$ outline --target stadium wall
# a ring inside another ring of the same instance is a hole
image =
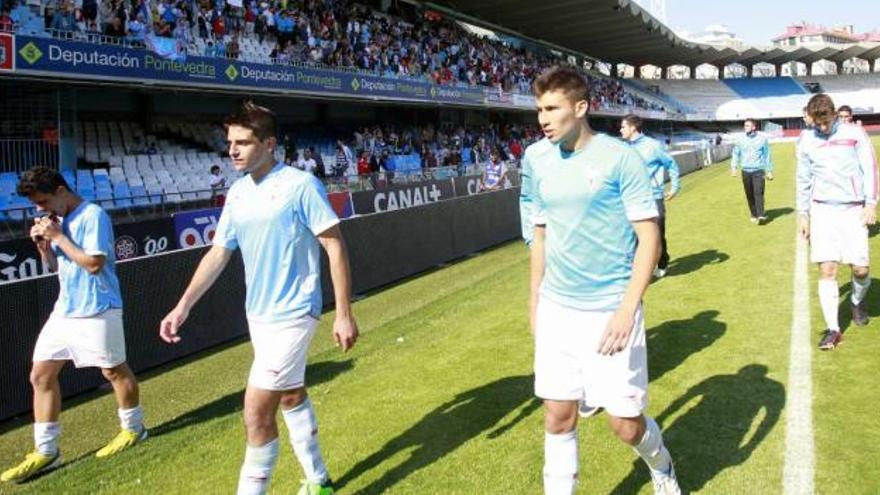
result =
[[[355,294],[372,290],[469,254],[519,237],[518,187],[497,192],[468,196],[415,207],[355,217],[340,224],[349,248]],[[206,248],[202,247],[134,259],[119,264],[118,271],[125,301],[124,315],[129,363],[137,373],[245,336],[247,331],[244,309],[244,285],[242,259],[237,254],[217,282],[192,311],[184,331],[185,338],[175,346],[164,344],[157,336],[159,321],[177,302]],[[43,276],[0,285],[0,312],[6,344],[0,348],[0,421],[30,411],[32,396],[28,378],[32,351],[40,329],[50,313],[58,292],[57,277]],[[61,386],[65,397],[96,388],[104,382],[100,372],[94,368],[62,373]],[[332,290],[325,258],[323,269],[325,303],[332,301]]]

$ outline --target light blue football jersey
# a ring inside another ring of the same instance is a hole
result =
[[[230,190],[212,243],[231,250],[241,248],[246,280],[246,313],[249,320],[264,323],[279,323],[309,315],[320,318],[322,304],[319,243],[316,236],[340,222],[328,201],[323,185],[311,174],[278,163],[257,183],[248,175],[236,181]]]
[[[109,309],[122,308],[123,303],[115,265],[115,241],[111,219],[107,213],[97,205],[84,200],[80,205],[62,219],[61,227],[64,234],[87,255],[105,257],[104,265],[98,273],[93,275],[71,259],[54,242],[51,247],[57,258],[60,290],[54,309],[67,317],[91,317],[102,313]]]
[[[670,182],[670,193],[678,193],[680,188],[679,175],[679,169],[677,163],[666,151],[661,143],[655,139],[642,134],[638,138],[625,142],[636,150],[646,163],[648,170],[648,174],[651,180],[654,198],[658,200],[663,199],[665,195],[664,186],[664,171],[669,174]]]
[[[631,222],[654,218],[658,215],[645,163],[635,150],[618,140],[603,134],[596,134],[583,149],[567,153],[558,145],[542,146],[534,153],[528,153],[531,170],[532,222],[546,225],[545,272],[540,291],[541,295],[560,304],[583,310],[614,310],[619,306],[631,276],[637,238]]]

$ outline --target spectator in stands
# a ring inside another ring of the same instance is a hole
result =
[[[297,163],[295,168],[314,174],[314,172],[317,167],[316,161],[312,157],[311,149],[307,148],[308,149],[303,150],[303,155]]]
[[[104,31],[104,35],[109,37],[116,38],[122,38],[126,36],[125,28],[124,27],[122,21],[119,16],[114,16]]]
[[[521,160],[523,150],[522,145],[519,139],[514,138],[511,141],[509,148],[511,154],[515,160]]]
[[[128,27],[129,39],[136,42],[143,42],[146,31],[146,27],[144,21],[143,15],[139,13],[134,19],[128,23]]]
[[[326,178],[326,170],[322,155],[318,152],[316,150],[314,146],[308,146],[312,157],[315,162],[316,166],[315,165],[314,175],[319,178]]]
[[[59,9],[55,11],[54,15],[51,22],[50,28],[60,32],[71,32],[76,31],[76,23],[73,12],[72,7],[70,3],[64,2]]]
[[[350,166],[355,165],[354,157],[349,147],[345,145],[342,140],[337,140],[336,149],[336,160],[334,168],[334,177],[343,177]]]
[[[239,58],[240,50],[239,45],[238,38],[237,34],[232,37],[230,41],[226,47],[226,51],[225,55],[227,59],[233,60],[237,60]]]
[[[385,172],[386,186],[392,185],[395,174],[395,170],[393,168],[391,164],[391,157],[389,149],[382,149],[381,156],[379,159],[379,165]]]
[[[97,0],[82,0],[82,13],[83,17],[88,25],[89,25],[96,20],[98,12],[98,4]]]
[[[145,154],[150,155],[154,155],[158,153],[158,150],[157,145],[155,141],[151,141],[148,145],[145,151]]]
[[[210,173],[210,186],[212,190],[213,204],[216,207],[222,207],[225,203],[226,179],[221,172],[221,168],[215,164],[211,166]]]
[[[14,28],[14,22],[10,14],[9,8],[4,6],[0,15],[0,32],[12,32]],[[7,56],[13,56],[12,54]]]
[[[369,151],[362,151],[357,161],[357,174],[361,188],[365,188],[368,180],[375,190],[376,180],[374,174],[371,173]]]
[[[210,22],[208,19],[208,12],[204,9],[199,9],[196,15],[196,26],[198,30],[198,34],[199,38],[204,39],[208,39],[211,29],[209,28]]]
[[[841,105],[837,111],[839,120],[843,123],[852,124],[853,122],[853,112],[851,107],[847,105]]]

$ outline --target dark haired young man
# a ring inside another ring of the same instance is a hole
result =
[[[648,465],[656,494],[680,494],[670,456],[656,421],[643,415],[647,402],[647,356],[641,299],[651,279],[659,251],[657,212],[644,162],[634,150],[610,136],[593,133],[586,120],[589,107],[588,86],[582,75],[570,68],[551,68],[536,79],[532,87],[537,100],[538,119],[546,139],[528,147],[524,156],[521,200],[524,228],[530,247],[530,322],[535,340],[535,393],[545,404],[545,435],[544,492],[551,495],[572,495],[577,482],[578,460],[577,426],[579,401],[586,400],[588,407],[602,408],[609,413],[609,426],[620,439],[633,447]]]
[[[743,124],[744,134],[735,140],[731,160],[731,176],[737,177],[737,167],[742,168],[742,180],[750,212],[751,223],[760,224],[766,220],[764,204],[765,180],[773,180],[773,168],[768,141],[767,137],[759,132],[757,120],[747,118]]]
[[[670,259],[665,235],[666,229],[665,221],[666,217],[665,201],[671,201],[679,191],[679,169],[677,163],[666,151],[659,141],[642,134],[642,119],[632,113],[622,118],[620,132],[622,139],[635,149],[646,163],[648,174],[651,180],[653,194],[658,210],[658,220],[661,243],[661,252],[654,275],[658,278],[665,276]],[[670,191],[666,193],[664,183],[665,173],[668,173],[670,180]]]
[[[114,237],[110,217],[98,205],[85,201],[71,190],[59,172],[43,167],[37,167],[24,173],[18,185],[18,193],[28,198],[39,210],[50,214],[36,219],[29,233],[43,261],[59,274],[60,291],[54,309],[40,332],[33,354],[33,365],[30,376],[34,392],[34,429],[35,451],[27,455],[22,463],[0,474],[2,481],[21,482],[60,464],[59,436],[61,432],[59,420],[62,399],[58,377],[66,361],[72,361],[76,367],[98,367],[113,387],[122,429],[111,442],[97,452],[97,457],[104,458],[130,447],[147,438],[137,380],[127,365],[122,311],[123,303],[115,266]]]
[[[811,98],[806,109],[814,124],[814,129],[802,132],[797,144],[797,208],[799,215],[799,233],[811,243],[811,260],[819,265],[818,297],[827,328],[819,344],[820,349],[827,350],[835,348],[842,340],[838,317],[839,289],[837,281],[838,265],[843,263],[851,265],[852,279],[851,307],[853,323],[860,326],[868,324],[868,314],[864,299],[870,285],[869,266],[870,262],[867,226],[875,224],[880,182],[873,146],[865,131],[859,126],[845,122],[840,117],[840,109],[835,114],[834,103],[828,95],[818,94]]]
[[[316,417],[305,387],[305,369],[308,346],[317,327],[322,308],[319,245],[327,251],[334,288],[336,313],[332,336],[345,352],[354,345],[359,333],[350,306],[350,277],[347,253],[338,223],[321,184],[313,175],[274,161],[274,154],[277,144],[275,115],[269,109],[246,102],[240,110],[226,120],[229,154],[236,169],[248,174],[232,184],[210,249],[200,263],[191,282],[177,305],[161,322],[160,335],[168,343],[180,341],[179,330],[193,306],[220,275],[235,249],[241,249],[246,279],[246,311],[254,356],[244,400],[244,419],[247,436],[247,446],[238,486],[238,495],[266,493],[278,455],[279,447],[276,413],[280,405],[295,454],[305,472],[306,480],[298,493],[302,495],[324,495],[333,493],[332,483],[320,452]]]

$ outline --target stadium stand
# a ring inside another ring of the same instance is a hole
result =
[[[40,5],[17,6],[13,11],[14,28],[17,33],[97,43],[109,43],[135,47],[162,47],[183,57],[187,55],[228,58],[243,61],[353,71],[393,78],[427,80],[440,85],[489,87],[528,95],[530,82],[538,72],[552,65],[567,62],[547,50],[541,52],[473,34],[458,23],[430,11],[402,8],[390,15],[347,0],[320,3],[301,1],[246,1],[240,9],[222,0],[208,6],[187,2],[146,2],[127,10],[105,1],[93,15],[81,8],[63,5],[56,11],[53,2],[43,0]],[[631,107],[665,112],[671,103],[595,72],[590,72],[595,108]],[[153,19],[152,32],[145,26]]]

